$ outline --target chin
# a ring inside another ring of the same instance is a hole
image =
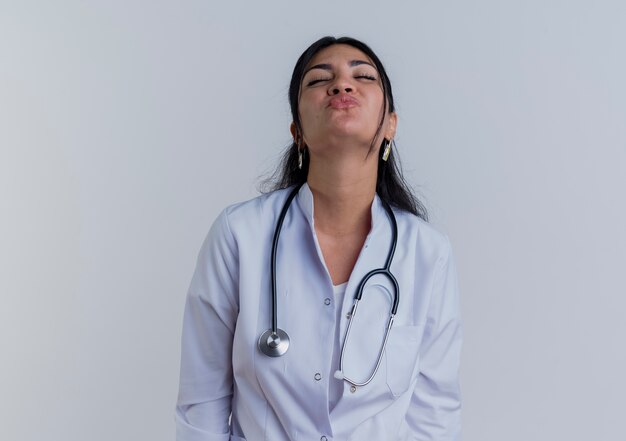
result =
[[[345,127],[339,127],[329,132],[330,138],[336,138],[344,140],[352,140],[355,142],[360,142],[370,144],[372,139],[374,135],[374,132],[370,133],[370,131],[362,127],[357,127],[347,126]]]

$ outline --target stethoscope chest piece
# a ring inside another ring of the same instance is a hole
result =
[[[277,329],[275,333],[272,329],[268,329],[259,337],[258,346],[261,351],[266,355],[272,357],[278,357],[284,355],[288,350],[290,341],[287,333],[281,329]]]

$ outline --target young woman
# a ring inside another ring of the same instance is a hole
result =
[[[312,44],[296,62],[289,93],[293,121],[290,128],[294,141],[283,161],[274,190],[261,196],[226,208],[215,221],[202,246],[187,297],[184,317],[179,395],[176,409],[177,441],[273,440],[417,440],[460,441],[460,393],[458,377],[461,342],[461,327],[456,270],[448,237],[427,224],[426,211],[403,182],[393,149],[397,122],[391,86],[381,61],[367,45],[352,38],[325,37]]]

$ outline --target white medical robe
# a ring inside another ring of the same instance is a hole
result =
[[[291,343],[285,356],[274,358],[263,355],[256,346],[260,335],[271,326],[270,253],[276,222],[290,189],[279,190],[226,208],[214,222],[199,252],[196,268],[188,291],[184,314],[179,393],[175,414],[177,441],[257,441],[404,440],[460,441],[461,400],[458,377],[462,337],[457,274],[448,237],[414,215],[394,208],[398,226],[398,241],[391,269],[400,286],[399,307],[378,372],[367,386],[355,387],[333,377],[357,285],[368,271],[383,267],[391,242],[391,223],[377,195],[371,205],[372,225],[339,304],[314,230],[313,197],[309,186],[304,184],[288,210],[280,237],[277,255],[278,326],[289,334]],[[375,366],[391,304],[393,287],[382,275],[373,277],[364,291],[346,348],[343,372],[357,381],[366,378]],[[337,398],[337,381],[344,392]]]

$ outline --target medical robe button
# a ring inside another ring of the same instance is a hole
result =
[[[320,441],[327,441],[327,437],[325,436],[321,436]]]
[[[330,305],[331,303],[331,302],[330,298],[325,298],[324,300],[324,304],[326,305]]]
[[[314,378],[316,381],[320,381],[322,379],[322,375],[319,373],[315,373]]]
[[[357,389],[356,386],[352,385],[350,388],[350,392],[353,393],[355,393]]]

